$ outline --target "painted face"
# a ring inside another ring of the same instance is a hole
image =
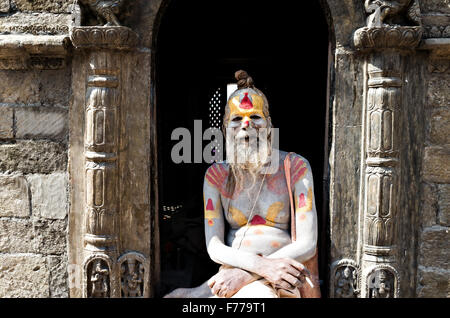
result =
[[[250,127],[255,128],[263,128],[267,127],[267,120],[263,113],[264,99],[252,89],[243,89],[235,96],[228,101],[228,105],[230,108],[230,114],[229,121],[227,124],[227,128],[246,128]]]

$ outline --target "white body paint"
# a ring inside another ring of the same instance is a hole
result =
[[[231,199],[223,195],[219,189],[212,185],[205,179],[204,188],[205,207],[209,198],[219,212],[212,226],[205,218],[205,233],[208,252],[212,260],[218,263],[240,268],[253,273],[257,273],[257,266],[260,258],[259,254],[269,258],[290,258],[302,262],[311,258],[315,253],[317,238],[317,217],[313,196],[311,211],[304,212],[305,216],[301,219],[302,213],[296,213],[296,223],[297,241],[291,242],[290,231],[290,213],[289,200],[283,164],[287,152],[280,152],[280,169],[283,169],[282,176],[277,185],[278,191],[282,192],[281,187],[286,187],[284,194],[276,194],[268,188],[268,174],[265,179],[258,198],[257,194],[264,175],[259,176],[249,196],[244,190],[235,198]],[[254,201],[256,200],[252,218],[257,214],[266,220],[268,207],[273,203],[281,202],[283,207],[275,219],[274,225],[247,225],[239,226],[232,216],[230,208],[235,208],[241,211],[248,221]],[[303,192],[307,196],[308,191],[313,185],[313,181],[310,164],[303,158],[295,154],[306,163],[307,171],[305,176],[296,182],[293,188],[296,198]],[[229,233],[225,234],[225,225],[226,221],[230,227]],[[224,163],[218,163],[214,165],[223,165],[228,169],[230,168]],[[278,242],[280,246],[274,246],[273,242]],[[247,240],[251,244],[244,244]]]

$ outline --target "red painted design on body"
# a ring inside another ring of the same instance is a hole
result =
[[[305,196],[304,193],[301,193],[299,196],[298,207],[301,208],[305,206],[306,204]]]
[[[223,164],[213,164],[207,171],[205,177],[208,183],[220,191],[220,192],[224,197],[229,198],[235,197],[239,194],[239,189],[235,189],[234,193],[230,193],[226,188],[229,173]]]
[[[288,189],[286,185],[286,180],[283,168],[279,168],[277,172],[275,174],[271,174],[266,176],[267,183],[267,187],[270,191],[279,195],[283,194],[288,192]]]
[[[266,220],[260,216],[259,215],[255,215],[250,222],[251,225],[262,225],[266,224]]]
[[[293,186],[302,178],[306,175],[307,169],[306,164],[303,160],[298,157],[294,157],[292,161],[291,167],[291,186]]]
[[[207,203],[206,210],[214,210],[214,206],[211,199],[208,199]]]

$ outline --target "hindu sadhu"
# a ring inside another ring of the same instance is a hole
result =
[[[205,231],[208,254],[213,261],[222,265],[217,273],[201,286],[189,289],[181,288],[174,291],[164,297],[249,297],[253,298],[276,297],[320,297],[317,275],[317,221],[311,167],[306,159],[297,154],[284,152],[272,147],[272,137],[270,131],[272,126],[267,100],[264,94],[254,86],[252,78],[244,71],[238,71],[235,75],[238,82],[238,89],[230,95],[225,110],[223,125],[227,138],[227,161],[214,163],[206,172],[204,183],[204,201]],[[294,209],[291,211],[291,201]]]

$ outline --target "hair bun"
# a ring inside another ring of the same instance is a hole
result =
[[[238,89],[249,88],[254,87],[254,83],[252,77],[249,76],[247,72],[243,70],[238,70],[240,71],[235,72],[235,77],[237,81]]]

